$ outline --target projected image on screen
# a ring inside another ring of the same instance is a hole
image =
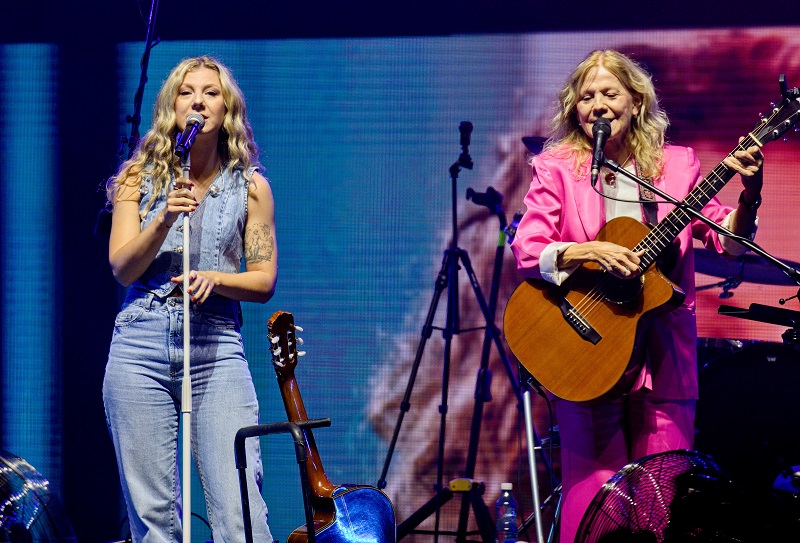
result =
[[[275,309],[290,310],[305,333],[307,356],[297,370],[310,418],[331,416],[332,426],[314,433],[328,476],[335,483],[377,484],[411,377],[412,366],[451,232],[452,205],[448,169],[460,155],[458,123],[467,119],[474,124],[470,149],[475,169],[461,171],[456,187],[459,246],[467,251],[484,295],[489,296],[501,222],[490,210],[464,198],[467,187],[481,193],[491,186],[503,195],[502,206],[507,219],[522,209],[531,174],[523,136],[547,136],[553,102],[569,71],[594,48],[616,48],[648,67],[671,122],[670,141],[695,148],[705,173],[713,169],[780,97],[778,77],[785,72],[790,86],[800,84],[797,29],[765,29],[754,31],[723,30],[548,34],[411,38],[162,43],[154,50],[150,66],[152,84],[143,102],[151,105],[157,83],[180,58],[200,54],[217,55],[232,69],[248,99],[248,111],[275,197],[281,273],[276,296],[267,306],[245,304],[243,335],[265,422],[284,418],[265,342],[265,323]],[[434,319],[436,331],[427,342],[386,477],[386,489],[400,523],[434,496],[439,455],[444,353],[440,329],[446,325],[444,296]],[[757,257],[733,262],[702,254],[697,259],[698,334],[704,341],[780,342],[784,327],[718,315],[718,305],[776,304],[798,290]],[[490,348],[491,398],[484,406],[473,479],[485,484],[484,502],[493,504],[502,482],[513,480],[522,515],[532,512],[522,420],[510,379],[495,347]],[[442,480],[445,484],[464,475],[486,324],[464,271],[459,277],[459,327],[451,351]],[[765,185],[756,242],[778,258],[800,263],[800,239],[793,235],[800,196],[797,169],[800,141],[792,138],[766,146]],[[303,522],[295,459],[289,444],[271,440],[264,445],[265,491],[273,533],[280,539]],[[120,47],[121,113],[125,113],[138,82],[139,43]],[[504,250],[496,322],[499,326],[506,301],[520,280],[508,247]],[[534,426],[541,437],[550,438],[553,423],[544,400],[534,396]],[[540,492],[544,500],[558,482],[557,446],[550,470],[540,463]],[[442,506],[441,529],[455,530],[461,501],[457,498]],[[718,195],[725,204],[734,205],[742,188],[736,177]],[[433,529],[433,514],[418,527]],[[469,514],[469,529],[476,529],[475,515]],[[800,310],[795,299],[785,307]]]
[[[650,69],[672,123],[669,138],[677,144],[691,146],[698,152],[705,173],[710,172],[756,124],[759,113],[769,115],[772,101],[780,101],[779,73],[798,73],[798,65],[785,33],[751,35],[734,32],[703,33],[667,32],[647,34],[579,35],[533,38],[527,41],[522,86],[515,86],[521,112],[529,114],[527,127],[510,123],[508,133],[496,135],[497,151],[501,158],[490,184],[505,195],[508,210],[518,209],[531,177],[519,136],[546,134],[549,108],[541,106],[553,98],[568,71],[592,48],[611,47],[627,52]],[[707,254],[698,260],[697,283],[703,287],[698,300],[699,332],[704,341],[733,340],[735,345],[752,340],[779,341],[784,328],[717,315],[720,303],[734,303],[745,308],[752,302],[772,305],[797,291],[786,278],[774,280],[781,272],[756,259],[745,258],[745,279],[737,286],[731,299],[719,296],[726,292],[720,283],[741,265]],[[492,502],[502,480],[513,479],[520,462],[520,424],[515,402],[498,358],[493,352],[491,366],[494,376],[491,402],[485,406],[476,474],[487,483],[487,504]],[[786,202],[797,202],[800,192],[787,180],[797,176],[792,165],[798,158],[798,142],[790,140],[764,149],[768,158],[764,194],[772,203],[763,209],[757,241],[776,256],[791,261],[797,258],[800,248],[784,211]],[[480,338],[458,338],[452,358],[450,400],[447,422],[448,439],[445,460],[445,483],[463,474],[480,356]],[[431,379],[415,387],[410,418],[406,418],[403,431],[414,434],[413,445],[401,449],[394,476],[406,481],[435,481],[440,418],[440,379]],[[420,336],[408,335],[396,350],[405,360],[375,393],[372,416],[378,430],[389,439],[404,390],[403,385]],[[473,210],[462,217],[462,239],[475,260],[483,263],[482,284],[489,284],[496,220],[485,211]],[[402,519],[422,509],[434,493],[429,486],[428,491],[397,489],[392,495]],[[514,261],[508,254],[500,299],[506,301],[521,278],[513,272]],[[461,311],[477,318],[480,313],[467,283],[462,286]],[[534,404],[536,428],[548,436],[550,422],[543,400]],[[723,202],[735,206],[741,187],[737,178],[719,194]],[[540,482],[543,500],[553,489],[550,474],[541,467]],[[451,526],[455,525],[461,502],[444,508]],[[525,477],[520,477],[518,495],[529,496]],[[443,353],[431,348],[434,372]],[[742,111],[754,111],[746,119]],[[431,530],[432,521],[422,524]]]

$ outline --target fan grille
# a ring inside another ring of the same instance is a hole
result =
[[[632,542],[663,542],[668,533],[671,517],[680,506],[681,499],[701,487],[707,489],[711,483],[718,491],[720,485],[727,486],[729,481],[714,461],[709,457],[693,451],[676,450],[645,457],[624,467],[605,484],[592,501],[580,525],[576,541],[583,543],[607,543],[619,541]]]
[[[0,449],[0,542],[5,542],[72,543],[76,541],[72,527],[63,512],[60,502],[55,494],[51,492],[49,481],[25,460]]]

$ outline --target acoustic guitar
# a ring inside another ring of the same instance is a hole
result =
[[[383,492],[374,487],[349,485],[333,485],[325,474],[312,432],[304,429],[307,456],[306,467],[309,483],[314,522],[313,531],[315,543],[396,543],[396,520],[391,502]],[[296,349],[299,341],[296,332],[302,330],[295,326],[292,313],[276,311],[268,322],[269,336],[273,363],[287,415],[290,422],[302,422],[308,419],[294,372],[300,352]],[[286,543],[306,543],[309,539],[308,526],[304,525],[291,532]]]
[[[527,279],[517,287],[510,298],[504,314],[504,333],[511,349],[520,362],[542,386],[558,397],[574,401],[585,401],[622,393],[631,386],[643,361],[644,337],[654,317],[679,307],[685,294],[659,270],[656,260],[694,217],[682,207],[677,207],[652,229],[633,219],[622,217],[611,220],[601,229],[596,239],[615,243],[644,253],[639,266],[641,275],[634,279],[618,279],[594,263],[583,264],[560,286],[541,280]],[[784,92],[784,98],[733,151],[766,144],[779,138],[799,120],[800,92],[797,88]],[[682,204],[699,212],[737,172],[721,163],[683,199]]]

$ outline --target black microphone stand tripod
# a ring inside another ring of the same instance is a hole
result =
[[[442,292],[447,289],[446,325],[442,330],[444,341],[442,383],[436,483],[434,496],[397,526],[397,540],[411,533],[432,534],[436,543],[439,535],[455,535],[458,543],[465,542],[468,535],[479,533],[483,543],[494,543],[495,530],[491,515],[482,498],[485,488],[483,483],[475,483],[473,479],[483,402],[490,400],[489,389],[491,374],[487,367],[490,342],[494,342],[503,362],[517,398],[521,398],[519,384],[502,345],[498,328],[494,325],[494,308],[496,304],[497,287],[493,285],[491,308],[485,299],[471,264],[468,253],[458,245],[457,200],[457,177],[462,168],[472,169],[473,163],[468,151],[472,124],[464,120],[459,126],[462,151],[458,160],[449,168],[452,190],[452,237],[449,246],[444,252],[443,262],[435,283],[434,294],[428,311],[393,435],[377,487],[382,489],[386,487],[386,477],[405,414],[410,408],[410,397],[426,344],[434,329],[433,322]],[[454,335],[481,328],[461,329],[459,321],[459,302],[458,275],[460,264],[464,267],[486,322],[486,337],[475,393],[476,404],[473,416],[465,477],[451,482],[446,487],[443,483],[444,455],[452,339]],[[439,528],[441,507],[453,497],[455,493],[462,493],[462,505],[457,531],[444,531]],[[467,532],[467,519],[470,506],[473,510],[478,528],[478,532]],[[417,526],[432,514],[435,514],[434,530],[416,530]]]

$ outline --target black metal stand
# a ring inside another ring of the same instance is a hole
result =
[[[332,421],[328,418],[294,422],[286,421],[282,422],[250,426],[239,429],[236,434],[234,443],[236,467],[239,472],[240,491],[246,543],[253,543],[253,539],[246,471],[247,465],[245,450],[245,442],[247,438],[267,435],[277,433],[291,433],[293,438],[297,460],[299,467],[306,522],[307,538],[308,543],[315,543],[313,512],[308,475],[306,468],[306,462],[308,458],[303,430],[330,426]]]
[[[140,73],[139,84],[134,97],[134,110],[132,114],[126,116],[126,122],[131,123],[131,130],[129,138],[122,135],[117,153],[121,160],[124,154],[124,144],[128,146],[127,159],[132,157],[140,139],[139,127],[141,122],[141,113],[143,96],[146,84],[148,80],[147,73],[151,51],[161,40],[155,36],[156,21],[159,7],[159,0],[151,0],[151,7],[148,19],[145,45],[145,49],[140,62]],[[111,231],[111,208],[109,204],[105,204],[98,212],[94,230],[94,236],[109,236]]]
[[[724,305],[719,306],[718,313],[724,315],[788,327],[781,336],[784,344],[796,349],[800,349],[800,312],[792,310],[759,304],[753,302],[747,309]]]
[[[448,290],[446,324],[442,331],[445,342],[444,351],[437,467],[437,477],[434,496],[397,527],[398,540],[411,533],[433,534],[436,543],[440,534],[455,535],[458,543],[466,541],[467,533],[468,510],[472,507],[483,543],[493,543],[495,534],[495,529],[488,509],[483,501],[484,485],[473,481],[483,404],[491,399],[489,392],[491,376],[488,366],[488,357],[491,343],[495,343],[517,399],[521,399],[519,384],[501,342],[499,331],[493,322],[499,285],[499,268],[502,262],[502,246],[498,247],[495,263],[495,279],[492,286],[491,305],[486,302],[466,251],[458,247],[457,202],[457,179],[462,166],[471,169],[473,165],[468,153],[469,135],[473,126],[464,121],[460,125],[462,154],[450,168],[452,191],[452,236],[449,248],[445,250],[442,265],[436,280],[434,293],[427,315],[396,425],[378,485],[382,489],[386,487],[386,477],[405,414],[410,408],[410,397],[426,344],[434,328],[433,321],[442,292]],[[443,483],[443,468],[452,337],[457,334],[475,329],[461,330],[459,322],[458,281],[459,263],[464,267],[486,323],[482,357],[476,385],[475,400],[465,478],[452,481],[446,488]],[[457,531],[440,531],[440,508],[456,493],[462,493],[462,505]],[[432,514],[435,514],[434,531],[414,530],[417,526]]]

